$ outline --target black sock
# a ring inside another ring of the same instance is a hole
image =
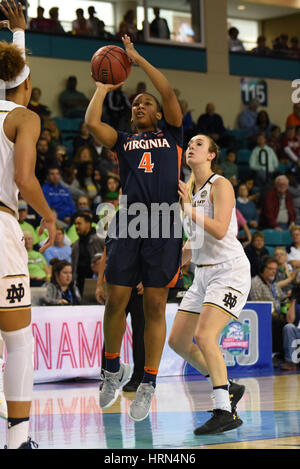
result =
[[[29,417],[23,418],[12,418],[8,417],[8,428],[10,428],[21,423],[25,421],[28,421],[29,419]]]

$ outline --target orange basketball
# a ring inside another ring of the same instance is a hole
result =
[[[96,51],[91,60],[91,69],[93,80],[109,84],[117,84],[124,81],[128,78],[131,68],[131,63],[129,58],[124,49],[114,45],[109,45],[103,47]]]

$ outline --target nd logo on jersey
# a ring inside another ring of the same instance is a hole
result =
[[[7,295],[6,299],[10,301],[9,302],[10,304],[14,304],[16,301],[16,299],[19,303],[24,296],[25,295],[25,291],[22,283],[19,283],[17,287],[14,283],[10,286],[11,287],[7,289]]]

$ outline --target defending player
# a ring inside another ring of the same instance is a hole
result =
[[[237,226],[234,191],[230,182],[221,176],[214,174],[213,169],[219,151],[218,147],[210,137],[203,135],[196,135],[190,140],[186,153],[187,163],[193,171],[187,185],[179,181],[179,193],[186,216],[199,226],[205,227],[201,233],[203,237],[201,248],[194,239],[194,246],[188,241],[183,250],[183,265],[190,259],[196,266],[194,281],[182,301],[176,316],[169,339],[169,344],[178,354],[210,380],[213,386],[213,392],[215,399],[215,407],[212,418],[194,431],[197,435],[222,432],[236,428],[242,424],[235,408],[244,391],[244,387],[235,383],[228,383],[226,365],[217,341],[218,337],[230,318],[237,319],[247,299],[251,283],[250,266],[241,244],[237,239]]]
[[[106,240],[107,256],[107,265],[105,273],[108,289],[104,320],[104,333],[106,349],[106,367],[104,384],[100,393],[100,407],[107,408],[116,401],[121,386],[130,377],[129,365],[120,364],[120,349],[126,325],[125,309],[133,289],[141,280],[144,286],[145,339],[145,370],[143,380],[137,391],[136,397],[130,406],[129,415],[135,421],[143,420],[149,413],[156,383],[156,378],[166,335],[165,310],[169,287],[177,281],[180,271],[182,238],[174,235],[175,226],[172,217],[169,221],[170,235],[168,239],[161,237],[154,239],[149,232],[148,238],[113,236],[109,235]],[[165,203],[169,206],[178,202],[178,183],[183,142],[182,115],[176,96],[166,77],[139,54],[135,49],[128,36],[124,36],[122,40],[130,59],[144,70],[161,96],[165,126],[159,130],[156,125],[162,116],[159,104],[154,96],[148,93],[141,93],[134,100],[132,106],[132,120],[137,130],[136,134],[119,132],[101,121],[102,107],[107,92],[120,86],[97,83],[97,88],[86,112],[86,122],[92,134],[105,146],[114,149],[119,160],[121,181],[123,196],[127,195],[128,222],[134,221],[135,216],[128,213],[135,202],[140,202],[145,208],[147,221],[151,219],[153,203]],[[117,228],[123,230],[121,217],[125,209],[120,209],[116,217]],[[160,229],[165,221],[162,215],[159,219]]]
[[[55,236],[55,221],[35,175],[36,151],[36,143],[40,134],[40,120],[38,115],[26,109],[31,93],[30,69],[25,62],[25,37],[24,32],[26,25],[21,3],[11,5],[5,0],[0,8],[10,22],[1,22],[1,27],[8,26],[13,33],[13,45],[6,42],[0,42],[0,78],[3,85],[1,91],[4,95],[0,101],[0,238],[1,253],[0,274],[0,330],[7,349],[7,357],[4,375],[4,391],[8,412],[8,449],[31,449],[34,444],[28,436],[29,418],[33,387],[33,340],[31,326],[31,309],[27,251],[25,250],[23,233],[18,222],[18,192],[42,217],[40,235],[46,227],[49,233],[49,239],[40,251],[43,251],[53,244]]]

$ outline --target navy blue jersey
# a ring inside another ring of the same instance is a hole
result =
[[[138,202],[142,203],[149,207],[151,203],[161,203],[165,202],[171,204],[178,202],[178,186],[183,146],[183,127],[175,127],[165,123],[163,128],[152,131],[148,131],[137,134],[126,133],[119,131],[117,141],[113,149],[119,162],[121,186],[123,195],[127,195],[127,202],[128,206],[133,203]]]

